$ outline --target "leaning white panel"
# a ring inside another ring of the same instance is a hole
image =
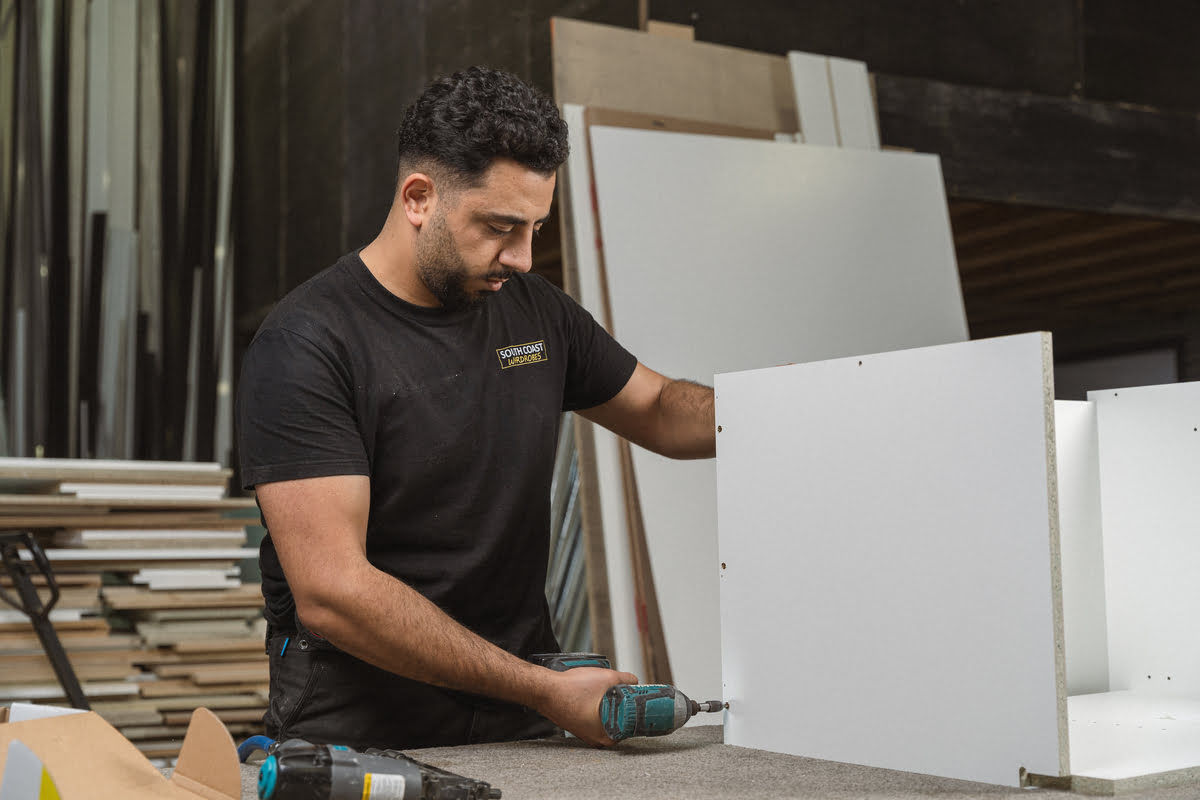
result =
[[[967,331],[939,163],[936,156],[855,150],[592,126],[592,155],[615,336],[647,365],[667,375],[709,382],[715,373],[965,340]],[[720,667],[715,468],[711,461],[679,463],[634,447],[633,454],[649,548],[674,681],[693,698],[719,695]],[[614,606],[614,629],[622,625]]]
[[[632,570],[624,505],[618,443],[615,435],[599,425],[594,425],[595,463],[600,490],[599,503],[608,581],[614,652],[606,654],[615,668],[641,675],[645,673],[636,624]],[[596,244],[599,240],[594,211],[592,178],[584,107],[566,103],[562,109],[570,134],[569,181],[575,249],[573,260],[577,273],[576,299],[592,316],[603,324],[605,320],[601,266]]]
[[[1096,403],[1107,603],[1110,682],[1112,690],[1152,690],[1178,696],[1200,696],[1200,637],[1195,636],[1200,599],[1200,411],[1200,382],[1089,392],[1088,399]]]
[[[789,52],[788,57],[796,103],[801,139],[803,143],[814,145],[839,146],[838,135],[834,112],[834,104],[828,62],[826,56],[795,51]]]
[[[1057,553],[1049,334],[1025,335],[717,376],[718,512],[726,714],[725,743],[841,761],[1016,786],[1021,768],[1037,774],[1066,774],[1067,752]]]
[[[865,63],[831,56],[828,60],[830,82],[832,89],[838,140],[842,147],[879,150],[878,126],[874,100]]]

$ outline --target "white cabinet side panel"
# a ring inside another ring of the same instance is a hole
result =
[[[967,331],[940,169],[936,157],[597,127],[590,128],[596,185],[615,336],[648,366],[669,375],[709,383],[715,373],[966,340]],[[690,696],[718,696],[720,688],[719,610],[715,508],[716,475],[713,462],[674,462],[635,447],[633,454],[654,576],[675,683]]]
[[[795,95],[802,143],[813,145],[838,146],[837,128],[834,117],[834,106],[827,57],[798,51],[788,53],[788,58]]]
[[[614,667],[641,675],[643,669],[633,596],[633,583],[618,445],[615,435],[600,426],[593,426],[597,477],[613,633],[614,652],[606,653]],[[570,135],[569,182],[575,250],[573,256],[577,274],[577,300],[592,316],[603,324],[605,319],[599,257],[597,251],[597,236],[584,107],[567,103],[562,109]],[[580,418],[580,424],[593,424]]]
[[[1055,625],[1056,521],[1052,506],[1052,414],[1048,335],[1026,335],[717,376],[718,466],[722,628],[726,695],[725,743],[813,757],[991,783],[1017,786],[1021,767],[1038,774],[1059,775],[1066,765],[1066,699],[1061,684],[1061,629]]]
[[[1055,401],[1055,418],[1059,515],[1062,558],[1062,578],[1067,689],[1069,694],[1108,692],[1108,664],[1103,549],[1100,513],[1100,492],[1095,404],[1084,401]]]
[[[1096,403],[1107,606],[1110,686],[1114,690],[1152,690],[1177,694],[1200,695],[1200,637],[1195,636],[1200,599],[1200,439],[1200,382],[1090,392],[1088,398]]]

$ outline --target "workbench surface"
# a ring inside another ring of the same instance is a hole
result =
[[[839,800],[843,798],[883,800],[936,797],[946,800],[1057,799],[1082,797],[1063,790],[1023,790],[785,755],[722,744],[721,726],[695,726],[665,737],[632,739],[610,749],[596,749],[569,738],[405,751],[416,759],[465,776],[487,781],[503,791],[503,800],[610,800],[725,799],[730,798]],[[1200,790],[1195,784],[1125,795],[1130,800],[1193,800]],[[257,766],[243,765],[243,799],[256,800]]]

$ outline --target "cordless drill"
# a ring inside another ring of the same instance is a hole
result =
[[[501,797],[501,791],[486,782],[460,776],[418,761],[397,750],[368,749],[360,753],[345,747],[310,743],[296,738],[282,742],[274,742],[267,749],[268,757],[261,766],[258,781],[259,800],[445,800],[494,800]]]
[[[637,685],[619,684],[609,688],[602,698],[599,707],[600,719],[607,734],[615,743],[634,736],[657,736],[669,734],[682,727],[691,717],[700,712],[718,712],[724,709],[720,700],[701,702],[693,701],[673,686],[662,684]],[[560,672],[579,667],[611,668],[608,659],[602,655],[587,653],[534,654],[530,661]]]

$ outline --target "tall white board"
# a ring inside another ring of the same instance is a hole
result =
[[[630,552],[624,506],[619,450],[616,436],[600,426],[594,426],[595,468],[600,489],[598,503],[603,535],[606,569],[610,585],[609,600],[613,626],[613,652],[605,654],[615,668],[644,677],[643,660],[638,637]],[[574,250],[572,260],[575,270],[575,298],[592,316],[603,324],[606,316],[603,299],[604,290],[597,244],[599,240],[594,210],[592,175],[584,107],[566,103],[562,109],[570,135],[570,152],[568,164]]]
[[[939,162],[935,156],[858,150],[592,126],[591,154],[615,336],[647,365],[670,376],[709,382],[719,372],[966,340],[967,331]],[[634,447],[634,461],[649,548],[674,681],[690,696],[718,696],[721,691],[715,467],[711,461],[679,463]],[[636,624],[632,617],[619,618],[614,604],[614,633],[619,642]],[[612,538],[606,513],[605,538]],[[601,490],[620,493],[619,484]]]
[[[811,145],[839,146],[839,141],[829,69],[829,59],[824,56],[797,51],[789,52],[788,57],[796,103],[799,126],[799,140]]]
[[[1087,397],[1096,404],[1107,608],[1110,682],[1112,690],[1145,690],[1193,697],[1200,693],[1200,637],[1196,636],[1200,589],[1200,382],[1090,392]]]
[[[793,754],[997,784],[1019,785],[1021,769],[1044,775],[1066,774],[1068,760],[1055,489],[1050,335],[1025,335],[717,376],[718,510],[727,743]]]
[[[847,59],[830,57],[828,61],[830,82],[832,89],[839,144],[843,147],[878,150],[880,145],[874,99],[865,63]]]

